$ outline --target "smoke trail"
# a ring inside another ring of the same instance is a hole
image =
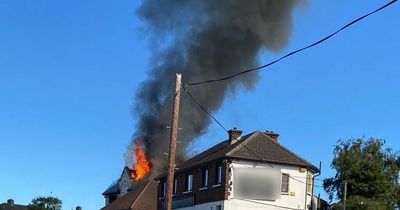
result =
[[[151,43],[150,48],[152,52],[151,65],[147,80],[142,83],[136,95],[136,102],[133,114],[139,117],[136,133],[133,136],[143,136],[146,150],[155,170],[159,170],[167,164],[162,154],[168,151],[169,137],[169,130],[164,127],[170,124],[175,72],[183,73],[183,81],[199,81],[229,75],[257,65],[258,54],[262,48],[277,51],[287,46],[292,27],[292,12],[300,0],[156,0],[144,0],[138,10],[138,14],[146,25],[146,32]],[[215,111],[219,109],[227,93],[234,93],[236,88],[241,85],[248,89],[252,88],[258,80],[258,73],[253,73],[230,81],[213,84],[193,87],[191,91],[198,101],[211,111]],[[194,139],[205,133],[210,123],[210,119],[183,94],[182,98],[180,116],[180,125],[183,129],[179,135],[182,143],[178,145],[178,159],[185,159],[185,147]],[[134,146],[135,138],[130,146]],[[130,147],[128,151],[134,151]]]

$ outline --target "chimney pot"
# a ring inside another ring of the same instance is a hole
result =
[[[10,206],[14,206],[14,200],[12,199],[8,199],[7,202],[8,205]]]
[[[268,129],[265,133],[266,135],[272,139],[277,142],[278,140],[279,134],[278,134],[273,131],[268,131]]]
[[[237,129],[235,126],[234,128],[229,130],[228,132],[229,136],[229,140],[232,145],[234,143],[237,142],[237,140],[239,140],[243,132],[244,131]]]
[[[77,205],[76,210],[82,210],[82,209],[79,205],[78,207]]]

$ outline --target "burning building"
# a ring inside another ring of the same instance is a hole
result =
[[[320,169],[280,144],[278,140],[278,134],[270,131],[256,131],[246,135],[242,135],[242,131],[235,128],[228,131],[228,139],[220,142],[214,146],[178,165],[174,175],[172,208],[179,210],[207,210],[211,209],[220,210],[234,210],[269,209],[273,210],[290,209],[326,209],[326,203],[314,195],[314,178],[320,174]],[[110,187],[104,194],[106,198],[106,206],[101,210],[135,210],[139,209],[154,210],[164,210],[166,195],[166,173],[159,175],[152,180],[150,175],[136,181],[132,175],[132,170],[126,167],[117,183]]]
[[[226,0],[222,1],[208,0],[187,0],[183,1],[169,0],[144,0],[136,11],[144,24],[143,30],[151,46],[150,68],[146,79],[139,87],[136,93],[133,113],[138,119],[132,140],[127,149],[125,156],[126,164],[130,168],[125,168],[119,182],[109,188],[104,194],[110,201],[124,196],[130,189],[134,190],[137,183],[154,178],[165,171],[167,163],[163,154],[168,152],[169,136],[169,130],[165,128],[170,124],[172,105],[174,79],[173,75],[177,72],[184,74],[184,82],[194,82],[217,78],[237,73],[242,70],[257,67],[261,50],[279,51],[287,46],[292,28],[292,17],[294,9],[304,0],[254,0],[250,2],[245,0]],[[197,138],[206,133],[211,121],[186,95],[182,95],[179,121],[182,129],[179,134],[180,142],[177,146],[177,166],[187,159],[187,146]],[[210,112],[215,112],[221,107],[227,95],[234,94],[239,87],[249,90],[254,87],[259,78],[258,73],[251,73],[234,79],[210,85],[202,85],[191,88],[191,93],[196,96],[197,101]],[[130,184],[124,184],[123,180]]]
[[[132,165],[132,169],[128,167],[124,167],[120,177],[117,182],[113,183],[103,194],[106,200],[106,205],[107,205],[120,198],[124,196],[130,192],[135,190],[141,186],[154,185],[150,180],[149,182],[147,176],[149,176],[151,170],[151,166],[149,161],[146,156],[145,152],[143,151],[141,143],[136,144],[135,152],[133,154],[133,158],[136,162]]]
[[[262,50],[280,51],[287,46],[292,28],[292,17],[294,9],[304,0],[254,0],[250,2],[245,0],[226,0],[222,1],[208,0],[187,0],[183,1],[169,0],[147,0],[142,2],[137,11],[139,17],[142,21],[146,37],[151,45],[151,54],[148,76],[137,89],[133,113],[138,119],[133,139],[128,148],[125,157],[127,166],[132,166],[132,154],[140,141],[147,158],[151,163],[151,174],[156,175],[165,170],[167,165],[161,154],[168,152],[169,136],[169,130],[165,127],[170,125],[174,82],[174,76],[177,72],[183,74],[183,81],[188,83],[217,78],[237,73],[244,69],[252,68],[258,65],[259,55]],[[182,93],[179,124],[182,129],[179,134],[181,143],[177,145],[177,162],[187,159],[186,151],[189,144],[206,132],[211,122],[209,117],[190,100],[186,95]],[[219,109],[228,95],[235,93],[238,88],[249,90],[254,87],[259,78],[258,73],[250,73],[234,79],[210,85],[193,86],[190,90],[200,104],[213,113]]]

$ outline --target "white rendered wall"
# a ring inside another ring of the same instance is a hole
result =
[[[307,202],[306,199],[306,181],[307,173],[311,172],[300,172],[300,167],[279,165],[275,164],[271,164],[273,169],[281,171],[281,173],[285,173],[289,174],[293,178],[289,178],[289,193],[280,193],[275,201],[255,200],[245,199],[239,199],[234,197],[235,184],[233,181],[234,172],[233,168],[271,168],[271,166],[267,164],[244,161],[233,161],[230,165],[231,171],[228,175],[228,179],[232,184],[230,192],[230,195],[227,200],[224,201],[224,210],[255,210],[266,209],[270,210],[291,209],[307,209],[306,206],[310,205],[311,197],[307,195]]]

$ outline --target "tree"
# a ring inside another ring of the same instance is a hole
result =
[[[28,209],[31,210],[61,210],[62,205],[62,201],[56,197],[53,197],[49,196],[47,197],[38,197],[34,198],[28,206]]]
[[[371,138],[367,140],[361,138],[344,141],[339,139],[333,153],[334,157],[330,167],[336,170],[336,176],[324,180],[324,189],[327,193],[331,201],[335,198],[341,200],[343,199],[343,183],[347,181],[347,209],[367,210],[394,209],[400,206],[400,189],[399,184],[400,158],[399,154],[394,152],[390,148],[383,149],[384,141],[380,139],[375,139]],[[335,209],[341,208],[342,203],[336,203]]]

